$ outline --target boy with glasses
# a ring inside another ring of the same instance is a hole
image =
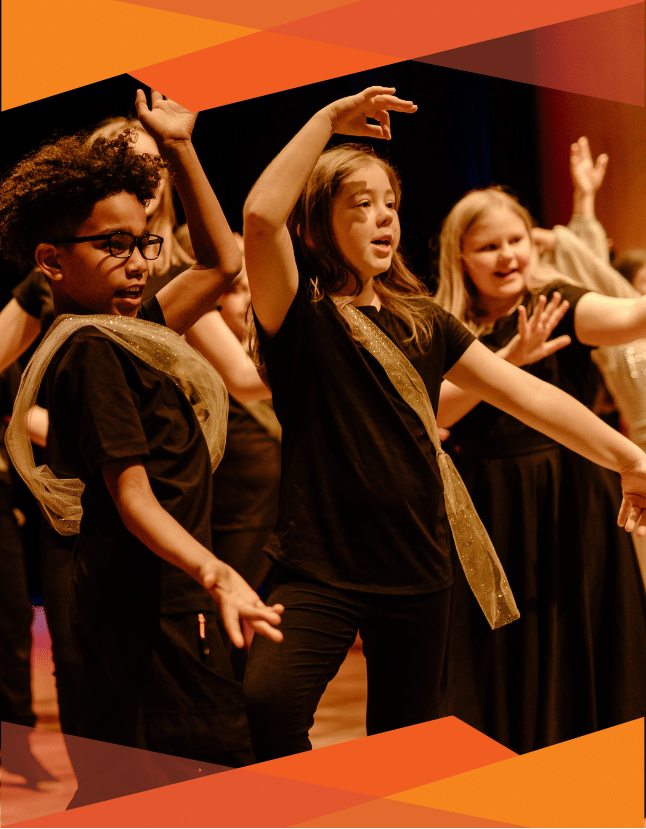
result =
[[[63,316],[39,349],[35,366],[47,366],[45,379],[50,415],[49,444],[58,478],[77,479],[83,513],[76,555],[71,609],[84,659],[82,733],[85,737],[235,767],[252,761],[243,701],[213,620],[216,600],[233,643],[242,647],[239,619],[246,618],[257,632],[279,642],[280,605],[268,609],[238,574],[210,553],[211,462],[219,453],[206,439],[224,412],[204,411],[204,401],[225,410],[225,396],[212,391],[213,377],[191,382],[196,360],[186,345],[160,325],[182,334],[210,307],[241,267],[239,249],[194,151],[190,136],[196,116],[153,91],[150,109],[140,89],[136,104],[139,118],[156,141],[164,159],[134,153],[130,133],[89,143],[83,135],[64,138],[23,160],[0,186],[0,253],[24,265],[36,263],[50,281],[57,313]],[[163,239],[147,234],[144,204],[154,196],[164,164],[170,164],[186,214],[198,263],[143,303],[149,261],[159,255]],[[75,531],[78,499],[63,507],[51,495],[58,483],[38,484],[38,472],[22,459],[21,415],[14,419],[12,450],[15,465],[42,502],[45,513],[67,533]],[[88,762],[72,806],[136,791],[142,787],[126,763],[107,771]]]

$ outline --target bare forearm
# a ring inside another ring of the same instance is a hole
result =
[[[510,405],[500,405],[499,407],[521,420],[531,427],[547,435],[572,450],[603,467],[619,472],[632,463],[644,459],[644,454],[636,445],[606,424],[579,402],[558,388],[542,382],[531,375],[524,373],[525,381],[520,402],[515,398]]]
[[[146,487],[145,483],[141,486],[129,486],[126,491],[113,493],[113,499],[126,528],[147,547],[158,556],[181,569],[204,587],[206,575],[217,572],[219,562],[211,552],[194,538],[163,508],[150,489]]]
[[[187,341],[203,355],[214,367],[222,377],[229,392],[236,400],[244,403],[271,398],[271,392],[262,381],[253,362],[238,339],[229,328],[217,310],[204,315],[186,334]]]
[[[474,342],[446,376],[450,381],[468,393],[474,395],[518,419],[599,465],[619,472],[632,463],[644,461],[644,454],[636,445],[604,423],[579,402],[561,390],[501,360],[478,342]]]
[[[474,394],[470,394],[447,380],[445,380],[441,386],[438,409],[436,418],[438,426],[448,429],[461,419],[477,405],[481,402],[481,398]]]

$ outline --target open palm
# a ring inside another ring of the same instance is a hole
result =
[[[197,114],[190,111],[179,104],[167,98],[157,91],[151,91],[151,106],[149,108],[144,90],[137,90],[136,105],[138,117],[146,129],[156,141],[158,145],[190,140]]]

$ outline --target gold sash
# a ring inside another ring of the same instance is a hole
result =
[[[85,484],[79,479],[59,479],[46,464],[36,468],[27,425],[29,411],[36,401],[37,394],[48,365],[60,346],[75,332],[85,326],[95,327],[148,364],[166,374],[185,394],[192,405],[209,449],[212,469],[216,468],[222,457],[226,440],[228,397],[223,381],[213,367],[181,337],[169,328],[142,319],[109,315],[69,316],[58,317],[30,361],[23,375],[5,440],[8,452],[16,469],[39,502],[44,513],[54,528],[62,535],[72,535],[79,532],[82,514],[81,497]]]
[[[503,569],[485,528],[478,516],[469,494],[451,459],[443,450],[439,439],[435,417],[427,390],[419,374],[400,349],[365,315],[349,303],[340,311],[349,323],[354,337],[375,357],[385,370],[395,389],[421,419],[434,446],[443,483],[446,511],[459,558],[470,586],[492,629],[499,628],[517,619],[520,615]]]

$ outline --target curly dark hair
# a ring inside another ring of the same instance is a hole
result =
[[[135,153],[136,131],[128,130],[110,140],[100,136],[89,142],[87,132],[65,137],[42,147],[25,158],[0,183],[0,255],[26,269],[34,265],[34,252],[39,243],[74,236],[76,230],[89,215],[98,201],[124,191],[135,196],[145,205],[155,194],[165,163],[161,158]]]

